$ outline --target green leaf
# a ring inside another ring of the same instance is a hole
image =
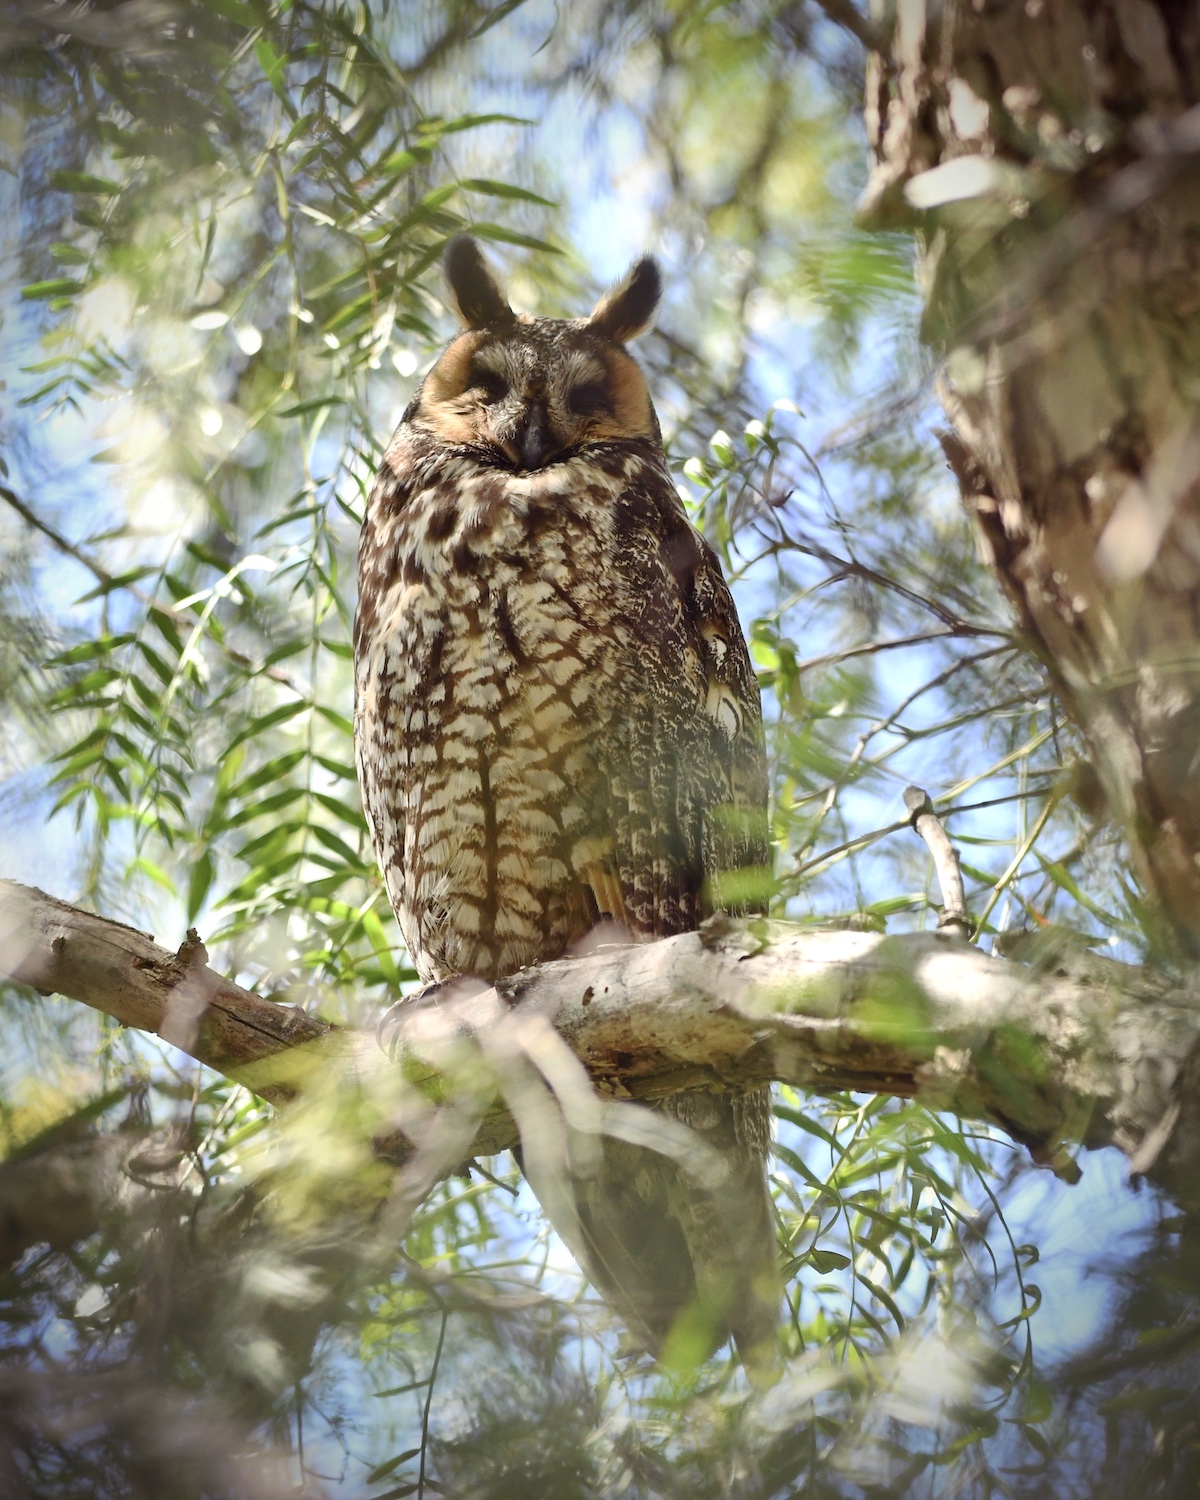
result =
[[[313,792],[314,799],[340,820],[358,832],[367,832],[365,819],[357,806],[352,807],[324,793]]]
[[[381,162],[377,170],[386,176],[397,176],[415,167],[426,163],[433,158],[433,149],[427,146],[416,145],[411,148],[393,153]]]
[[[818,1138],[833,1149],[837,1154],[842,1155],[842,1149],[835,1136],[826,1129],[812,1116],[778,1102],[773,1108],[773,1113],[779,1118],[786,1120]]]
[[[132,634],[126,633],[119,635],[102,636],[95,640],[82,643],[48,659],[46,663],[47,668],[76,664],[110,654],[135,639]]]
[[[285,704],[266,714],[256,718],[237,735],[233,739],[226,748],[226,754],[245,742],[288,721],[311,706],[306,699],[300,699],[292,703]]]
[[[67,170],[59,170],[51,174],[50,185],[57,190],[71,193],[105,195],[112,195],[121,192],[121,184],[82,172]]]
[[[329,395],[303,401],[279,411],[274,414],[280,418],[288,418],[303,415],[315,410],[345,404],[345,397]]]
[[[307,753],[303,748],[286,753],[273,759],[230,788],[228,794],[231,799],[243,800],[252,792],[269,783],[281,780],[289,774],[305,757]]]
[[[392,1473],[404,1463],[420,1454],[422,1448],[418,1446],[399,1454],[372,1470],[366,1477],[366,1483],[374,1483]]]
[[[265,76],[276,94],[289,109],[291,108],[286,89],[284,60],[276,53],[265,35],[254,44],[255,55]]]
[[[823,1275],[845,1268],[851,1264],[851,1258],[838,1252],[814,1249],[808,1253],[808,1260],[818,1272]]]
[[[439,208],[453,197],[458,190],[457,184],[451,183],[433,190],[423,197],[419,206],[423,217],[427,217],[430,212]]]
[[[56,278],[27,285],[22,290],[21,295],[24,300],[44,300],[57,297],[67,297],[75,295],[84,288],[85,283],[70,278]]]
[[[785,1164],[789,1166],[819,1193],[823,1194],[827,1192],[826,1184],[814,1173],[799,1155],[780,1142],[775,1148],[775,1153]]]
[[[477,237],[492,241],[540,251],[556,255],[564,253],[560,248],[540,239],[513,231],[492,223],[476,223],[471,226],[471,233]]]
[[[224,18],[247,27],[255,27],[261,24],[260,20],[249,6],[238,0],[201,0],[206,7]]]
[[[312,836],[340,858],[345,865],[357,871],[363,868],[363,861],[361,855],[330,830],[318,824],[312,824],[309,830]]]
[[[79,597],[78,603],[85,603],[97,598],[128,587],[155,572],[155,568],[148,565],[133,568],[100,582],[96,586]]]
[[[422,133],[439,136],[463,131],[494,123],[503,123],[526,126],[531,126],[538,123],[534,120],[503,113],[465,114],[450,121],[430,119],[421,122],[417,129]]]
[[[1053,1407],[1053,1400],[1049,1389],[1043,1380],[1031,1376],[1025,1395],[1022,1413],[1013,1419],[1024,1424],[1045,1422],[1052,1415]]]
[[[152,649],[144,639],[139,639],[137,643],[138,650],[155,673],[166,686],[174,680],[175,674],[159,654]]]
[[[720,428],[712,436],[709,441],[710,449],[720,465],[725,468],[733,468],[735,461],[735,453],[732,441],[727,432]]]
[[[349,718],[326,705],[316,704],[315,708],[317,713],[329,723],[340,730],[343,734],[352,739],[354,734],[353,725]]]
[[[388,984],[394,987],[398,987],[400,980],[392,950],[379,917],[374,911],[369,910],[363,913],[362,920],[363,929],[370,943]]]
[[[229,820],[228,827],[239,827],[260,817],[276,812],[298,800],[305,795],[305,788],[301,786],[287,787],[245,807]]]
[[[300,861],[302,857],[300,850],[289,850],[267,863],[254,868],[247,877],[221,900],[220,906],[230,906],[249,899],[274,881],[294,868]]]
[[[144,873],[155,883],[172,895],[176,893],[174,883],[168,874],[159,866],[144,856],[139,856],[130,863],[127,874],[138,872]]]
[[[237,851],[238,858],[249,864],[260,858],[274,857],[273,851],[278,851],[284,846],[289,838],[304,831],[308,826],[306,822],[298,819],[289,819],[274,823],[269,829],[242,844]]]
[[[187,922],[189,926],[193,924],[203,905],[214,876],[213,862],[209,851],[205,849],[201,853],[193,866],[189,876],[187,900]]]
[[[314,753],[313,759],[332,775],[354,782],[357,781],[357,773],[355,767],[351,764],[334,760]]]
[[[368,290],[337,311],[321,325],[324,331],[330,332],[343,327],[374,307],[377,300],[377,293],[373,290]]]
[[[471,34],[472,39],[480,37],[519,7],[525,0],[500,0],[500,2],[475,29]]]
[[[472,192],[504,199],[530,202],[550,208],[557,207],[556,203],[529,190],[518,186],[494,180],[473,178],[460,181],[461,188]]]

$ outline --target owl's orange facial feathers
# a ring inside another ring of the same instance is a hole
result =
[[[651,325],[660,293],[658,269],[649,258],[637,262],[622,283],[600,301],[587,320],[556,320],[514,315],[473,241],[464,237],[451,243],[445,262],[451,298],[467,328],[449,344],[424,381],[411,419],[449,445],[470,447],[506,468],[537,470],[595,444],[659,437],[658,424],[642,372],[622,345]]]

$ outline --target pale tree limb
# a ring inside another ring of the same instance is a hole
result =
[[[913,829],[929,848],[942,892],[943,903],[938,920],[938,930],[966,938],[972,936],[972,925],[967,912],[959,856],[937,816],[928,792],[916,786],[908,786],[903,795]]]
[[[129,927],[83,912],[26,887],[0,881],[0,975],[43,991],[56,991],[174,1042],[195,1058],[274,1100],[287,1100],[315,1079],[341,1086],[386,1070],[415,1101],[393,1115],[396,1136],[421,1141],[420,1118],[446,1117],[450,1146],[405,1152],[408,1200],[459,1162],[514,1145],[519,1122],[526,1140],[545,1123],[541,1096],[552,1097],[575,1135],[601,1129],[626,1136],[641,1128],[621,1100],[651,1101],[697,1086],[731,1090],[770,1080],[823,1092],[846,1089],[914,1098],[967,1119],[992,1121],[1062,1172],[1070,1170],[1069,1146],[1115,1146],[1187,1208],[1200,1201],[1200,1001],[1195,988],[1064,947],[1025,945],[1026,962],[997,959],[948,934],[882,935],[759,921],[712,920],[702,931],[637,945],[613,945],[521,973],[497,987],[442,988],[394,1008],[389,1039],[397,1064],[386,1063],[373,1035],[339,1031],[293,1008],[253,994],[211,972],[196,940],[172,955]],[[467,1106],[448,1096],[470,1049],[477,1092]],[[584,1096],[575,1088],[580,1065],[596,1086]],[[517,1074],[537,1079],[540,1089],[509,1089]],[[489,1085],[478,1086],[480,1056],[491,1070]]]
[[[39,891],[0,880],[0,975],[46,994],[55,993],[86,1003],[132,1028],[157,1034],[221,1073],[243,1082],[259,1066],[254,1087],[266,1099],[280,1103],[295,1093],[295,1082],[261,1066],[291,1049],[327,1038],[333,1028],[297,1009],[256,995],[209,970],[205,949],[191,934],[175,954],[135,928],[77,909]]]

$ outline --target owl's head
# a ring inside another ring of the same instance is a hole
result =
[[[659,440],[659,429],[644,377],[624,345],[651,326],[662,290],[658,268],[649,256],[636,261],[621,283],[599,301],[588,317],[575,320],[543,319],[514,314],[474,239],[464,235],[449,243],[444,268],[451,298],[464,326],[427,375],[406,418],[448,445],[470,447],[481,460],[509,470],[537,470],[566,459],[592,444],[639,439]]]

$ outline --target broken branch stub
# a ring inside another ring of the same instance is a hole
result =
[[[923,840],[931,853],[942,894],[943,903],[938,920],[938,930],[969,939],[973,934],[973,925],[966,911],[965,894],[958,854],[936,814],[928,794],[923,788],[908,786],[903,795],[913,829]]]

